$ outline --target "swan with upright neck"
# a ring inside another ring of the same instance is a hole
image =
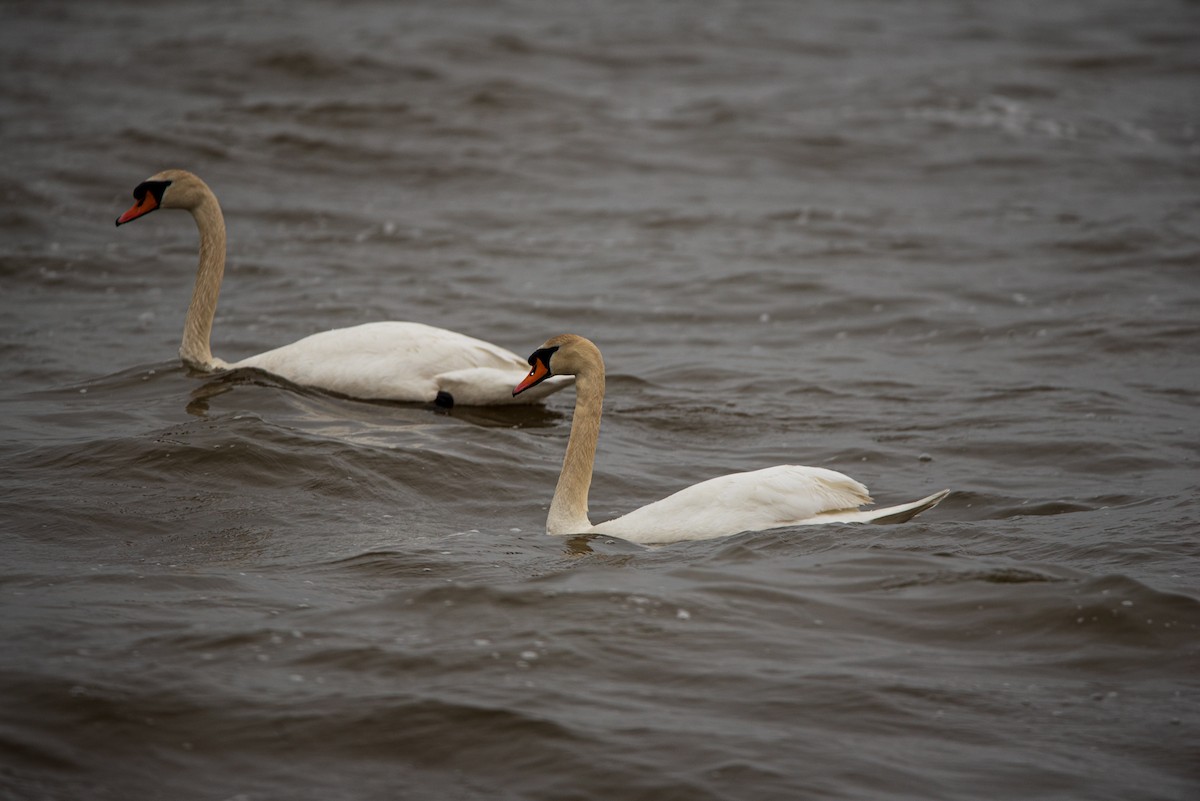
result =
[[[527,398],[517,399],[511,393],[512,384],[525,374],[526,363],[516,354],[487,342],[444,329],[413,322],[377,322],[317,333],[285,346],[230,363],[212,356],[210,338],[226,261],[226,227],[215,193],[197,176],[185,170],[166,170],[147,179],[134,189],[135,204],[116,220],[118,227],[160,208],[189,210],[199,230],[199,263],[193,292],[187,312],[179,355],[185,365],[204,372],[252,367],[295,383],[355,398],[474,406],[537,402],[571,383],[564,378]]]
[[[664,544],[687,540],[704,540],[743,532],[810,524],[862,522],[899,523],[933,507],[950,493],[946,489],[914,502],[879,509],[861,510],[859,506],[873,502],[863,484],[841,473],[818,467],[783,465],[709,479],[615,519],[593,525],[588,518],[588,499],[599,433],[605,387],[604,361],[598,348],[586,338],[566,333],[548,340],[528,358],[529,373],[512,391],[515,397],[557,376],[574,376],[577,396],[565,457],[547,519],[547,533],[554,535],[598,533],[644,544]]]

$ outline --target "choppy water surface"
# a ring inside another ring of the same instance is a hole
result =
[[[7,799],[1192,799],[1200,786],[1200,521],[1196,501],[1200,342],[1200,13],[1194,3],[603,3],[384,3],[5,3],[0,28],[0,303],[2,307],[0,797]],[[195,261],[196,229],[185,213],[165,212],[114,230],[134,184],[166,166],[194,169],[219,193],[230,226],[230,256],[213,351],[234,360],[319,330],[379,319],[421,320],[485,338],[523,354],[564,330],[587,335],[604,349],[611,376],[591,510],[601,520],[716,474],[789,461],[828,466],[861,478],[885,504],[953,487],[942,506],[907,525],[789,529],[649,550],[611,540],[553,540],[541,532],[571,417],[569,393],[536,410],[471,410],[354,402],[251,375],[190,375],[175,358]]]

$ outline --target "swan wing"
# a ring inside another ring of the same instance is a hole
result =
[[[456,404],[485,405],[535,402],[572,382],[566,380],[548,384],[543,392],[514,399],[510,390],[528,372],[528,365],[514,353],[484,341],[444,329],[411,322],[379,322],[316,333],[291,344],[230,364],[230,368],[256,368],[295,383],[362,399],[433,402],[441,391],[450,393]]]
[[[758,470],[721,476],[702,482],[613,520],[593,526],[593,531],[641,543],[662,543],[713,538],[750,530],[763,530],[812,522],[834,522],[818,519],[823,514],[854,510],[871,500],[866,488],[859,482],[843,474],[823,468],[793,465],[783,465]]]

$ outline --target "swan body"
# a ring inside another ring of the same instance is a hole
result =
[[[526,364],[512,353],[490,343],[455,332],[413,322],[376,322],[316,333],[287,345],[224,366],[228,369],[255,368],[303,386],[316,387],[353,398],[447,403],[447,395],[455,405],[479,406],[503,404],[511,395],[514,371],[523,376]],[[563,386],[559,385],[531,400],[540,400]]]
[[[520,394],[555,376],[575,375],[577,392],[576,403],[566,455],[547,521],[547,533],[557,535],[596,533],[645,544],[664,544],[678,541],[711,539],[744,531],[813,524],[862,522],[901,523],[936,505],[950,493],[946,489],[920,500],[895,506],[865,510],[858,508],[872,501],[865,486],[851,477],[825,468],[793,465],[783,465],[717,477],[696,484],[618,518],[593,525],[588,518],[588,497],[599,430],[604,389],[604,363],[594,343],[575,335],[562,335],[549,340],[529,357],[530,373],[512,392]]]
[[[190,211],[200,232],[200,259],[193,293],[185,320],[180,359],[190,367],[206,372],[253,367],[297,384],[362,399],[437,403],[441,405],[510,405],[514,403],[535,403],[572,382],[566,377],[527,398],[515,399],[510,387],[526,373],[526,362],[508,350],[462,334],[414,322],[378,322],[320,332],[284,346],[230,364],[211,355],[210,339],[226,258],[226,228],[217,198],[198,176],[183,170],[166,170],[151,177],[134,189],[135,204],[116,220],[118,227],[161,207]]]

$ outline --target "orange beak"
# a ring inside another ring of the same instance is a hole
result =
[[[544,362],[539,359],[536,360],[529,373],[512,391],[514,397],[526,390],[538,384],[550,376],[550,369]]]
[[[158,202],[152,191],[146,191],[142,199],[136,203],[116,220],[117,226],[128,222],[146,214],[158,208]]]

